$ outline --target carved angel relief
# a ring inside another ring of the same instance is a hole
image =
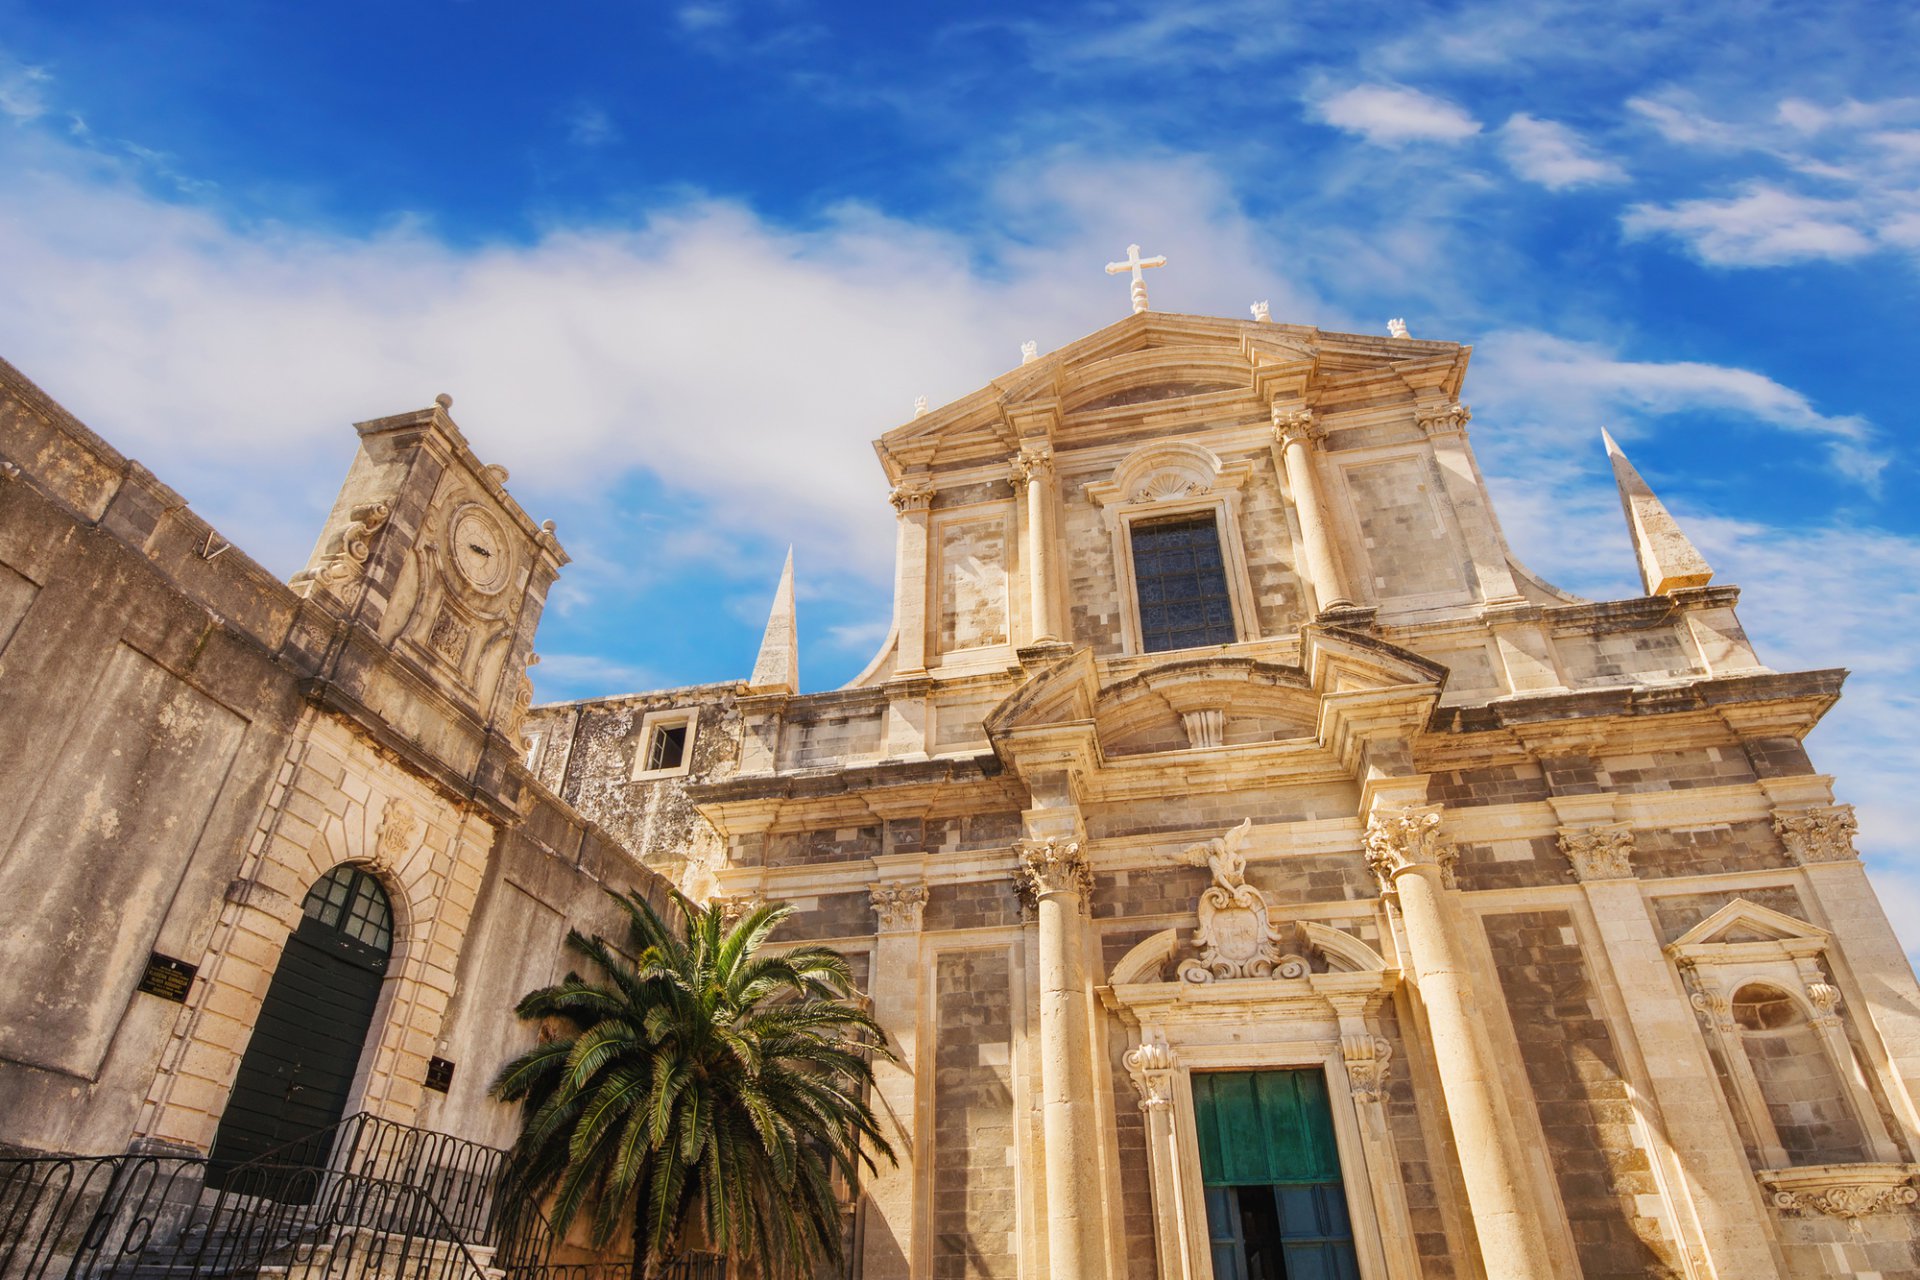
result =
[[[1304,958],[1282,954],[1278,945],[1281,935],[1272,925],[1264,894],[1244,881],[1245,857],[1240,849],[1253,825],[1250,818],[1218,838],[1190,846],[1181,856],[1190,865],[1208,865],[1214,882],[1202,892],[1198,904],[1199,926],[1192,939],[1200,954],[1181,963],[1179,976],[1187,982],[1206,983],[1221,979],[1278,976],[1284,978],[1304,977],[1309,970]]]

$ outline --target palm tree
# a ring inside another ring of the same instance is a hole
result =
[[[571,931],[567,943],[607,975],[603,984],[575,976],[528,994],[515,1009],[521,1018],[546,1020],[541,1043],[503,1068],[491,1090],[501,1100],[524,1102],[523,1132],[510,1152],[508,1204],[524,1208],[552,1197],[552,1230],[562,1237],[583,1207],[591,1210],[591,1237],[597,1248],[630,1230],[636,1276],[653,1277],[684,1248],[696,1223],[709,1247],[778,1280],[810,1276],[817,1260],[841,1261],[842,1231],[832,1174],[854,1186],[877,1152],[894,1159],[865,1097],[874,1055],[891,1057],[877,1024],[857,1005],[847,959],[827,947],[809,946],[763,955],[763,943],[792,910],[787,904],[763,905],[728,926],[717,903],[702,909],[675,892],[676,928],[637,892],[611,895],[629,918],[631,962],[604,939]]]

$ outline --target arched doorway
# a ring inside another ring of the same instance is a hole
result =
[[[342,863],[313,884],[304,901],[302,919],[286,944],[258,1017],[212,1145],[208,1181],[223,1187],[232,1168],[333,1125],[341,1119],[378,1000],[392,946],[393,918],[390,900],[376,878],[362,867]],[[275,1158],[274,1165],[316,1165],[325,1160],[331,1142],[323,1140]]]

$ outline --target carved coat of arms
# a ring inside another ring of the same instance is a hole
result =
[[[1240,849],[1253,825],[1250,818],[1221,836],[1189,847],[1182,855],[1188,864],[1209,866],[1214,882],[1201,894],[1198,904],[1199,925],[1192,940],[1201,953],[1178,967],[1181,979],[1203,984],[1219,979],[1272,976],[1280,965],[1282,977],[1300,977],[1305,965],[1299,965],[1300,972],[1288,972],[1278,945],[1281,936],[1271,923],[1264,894],[1244,881],[1245,857]]]

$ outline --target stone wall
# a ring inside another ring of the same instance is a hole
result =
[[[1013,1134],[1011,964],[1005,948],[940,953],[935,962],[935,1026],[931,1189],[932,1275],[938,1280],[980,1277],[1009,1280],[1017,1274],[1015,1156]]]

